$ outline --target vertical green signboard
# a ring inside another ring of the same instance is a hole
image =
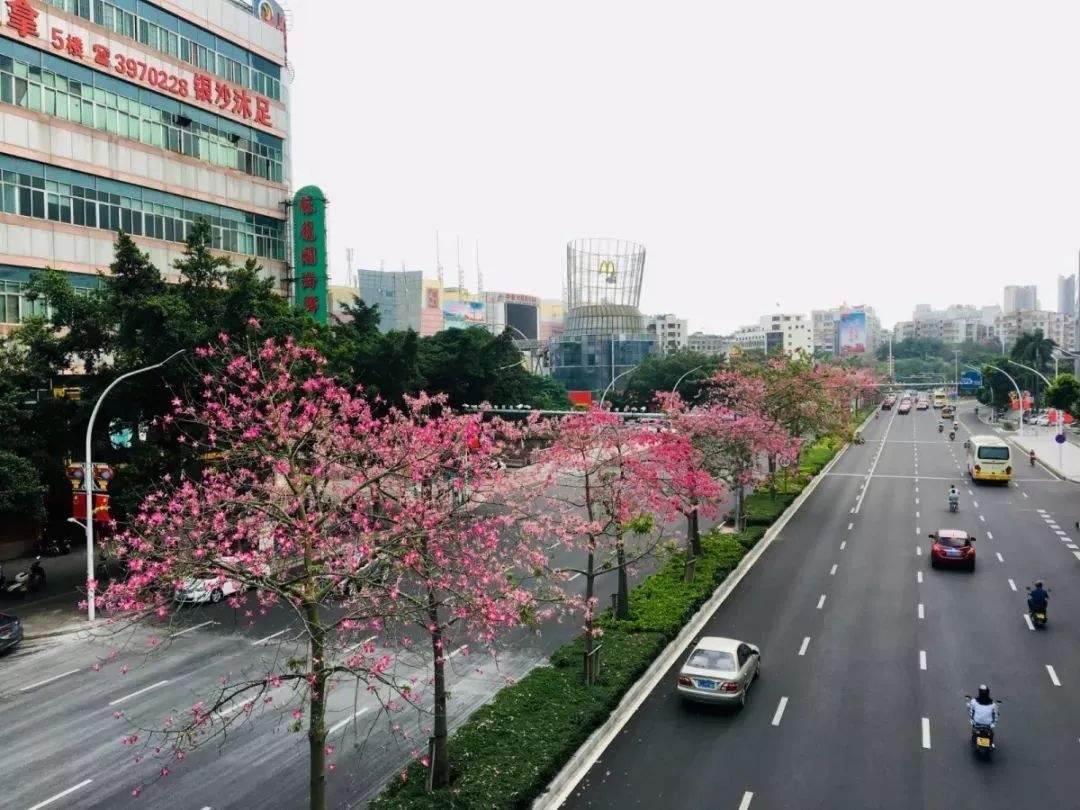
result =
[[[326,244],[325,196],[318,186],[305,186],[296,192],[293,203],[295,302],[320,324],[326,324],[328,319],[328,286]]]

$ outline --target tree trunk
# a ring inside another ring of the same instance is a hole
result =
[[[311,810],[326,810],[326,754],[325,750],[326,734],[325,718],[327,681],[324,665],[324,632],[320,622],[318,605],[314,603],[306,603],[303,608],[311,635],[309,669],[313,676],[309,709],[308,737],[309,745],[309,801]]]
[[[449,784],[449,764],[446,746],[448,741],[445,672],[445,660],[446,652],[443,648],[443,641],[436,595],[433,589],[428,589],[428,616],[430,624],[434,629],[431,633],[434,667],[433,720],[433,733],[434,743],[432,760],[430,764],[432,789],[436,790],[445,787]]]
[[[622,534],[620,532],[617,542],[617,556],[618,570],[617,574],[618,585],[615,609],[615,618],[620,620],[629,618],[628,587],[628,579],[625,546]]]
[[[696,507],[693,511],[687,514],[687,531],[689,548],[694,557],[702,555],[702,550],[699,523],[699,516]]]
[[[595,588],[594,553],[591,547],[587,556],[586,575],[586,591],[585,595],[586,605],[584,647],[584,681],[590,685],[594,683],[596,678],[596,662],[593,653],[595,642],[593,635],[594,623],[594,608],[592,604]]]

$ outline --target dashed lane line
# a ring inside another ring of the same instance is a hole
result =
[[[917,607],[917,615],[920,620],[925,620],[925,614],[924,605],[920,602]]]
[[[1061,683],[1055,670],[1054,671],[1054,667],[1049,664],[1045,666],[1049,676],[1052,683],[1055,687],[1060,687]]]
[[[745,791],[741,800],[739,806],[738,810],[749,810],[754,794],[750,791]]]
[[[77,784],[41,802],[32,806],[27,810],[39,810],[49,805],[58,800],[67,796],[91,783],[93,780],[88,778]]]
[[[927,669],[926,652],[920,649],[919,656],[919,668],[924,671]]]
[[[925,749],[930,749],[931,747],[930,723],[929,718],[924,717],[921,722],[922,730],[922,747]]]
[[[822,609],[825,603],[826,599],[826,595],[822,594],[817,604],[817,609],[820,610]]]
[[[771,722],[772,726],[779,726],[788,702],[788,697],[784,696],[780,698],[780,700]]]
[[[810,641],[810,637],[808,636],[803,639],[801,646],[798,651],[798,656],[804,656],[808,648]]]
[[[996,556],[998,560],[1000,563],[1004,563],[1004,559],[1001,553],[1000,552],[996,552]]]
[[[112,706],[118,705],[130,699],[162,686],[166,685],[171,682],[167,679],[150,685],[134,692],[109,702],[107,705]]]
[[[1008,583],[1012,591],[1017,591],[1017,587],[1013,579],[1009,577],[1008,582]]]
[[[1022,616],[1029,630],[1034,631],[1034,626],[1030,617],[1028,613],[1023,613]]]
[[[833,565],[830,570],[830,576],[835,576],[838,567],[837,564],[833,564]]]

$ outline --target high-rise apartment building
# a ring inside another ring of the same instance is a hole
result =
[[[111,263],[116,230],[126,230],[167,276],[196,218],[210,221],[214,248],[240,262],[255,255],[283,294],[287,294],[287,205],[290,184],[288,79],[283,11],[271,0],[251,4],[226,0],[11,0],[0,7],[0,331],[41,307],[22,294],[32,272],[47,266],[64,271],[78,291],[98,285],[98,274]]]
[[[996,339],[1002,342],[1005,347],[1012,345],[1022,333],[1032,333],[1037,329],[1042,330],[1044,336],[1052,340],[1059,346],[1071,350],[1076,349],[1076,317],[1066,314],[1041,310],[1021,310],[1001,315],[996,321],[994,334]]]
[[[759,319],[759,323],[768,333],[773,334],[772,345],[777,346],[785,355],[792,356],[797,353],[810,357],[813,353],[813,332],[810,321],[802,314],[777,313],[763,316]]]
[[[1037,287],[1033,285],[1012,285],[1004,287],[1003,314],[1007,315],[1022,310],[1038,310]]]
[[[646,318],[646,330],[649,334],[653,335],[657,354],[664,355],[688,348],[688,320],[678,318],[672,314],[660,314]]]
[[[1075,274],[1071,274],[1067,276],[1058,276],[1057,285],[1057,311],[1063,314],[1076,316],[1077,312],[1077,278]]]
[[[839,328],[846,318],[849,322],[860,313],[864,314],[865,332],[862,351],[856,354],[869,354],[873,352],[877,344],[882,327],[873,307],[861,305],[851,306],[845,304],[836,308],[811,311],[811,323],[813,351],[819,354],[838,355],[844,353],[845,348],[841,343]],[[846,353],[851,354],[849,346]]]

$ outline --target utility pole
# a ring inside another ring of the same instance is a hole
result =
[[[959,350],[953,349],[954,357],[954,380],[955,392],[957,399],[959,399],[958,368],[958,359],[960,352]]]

